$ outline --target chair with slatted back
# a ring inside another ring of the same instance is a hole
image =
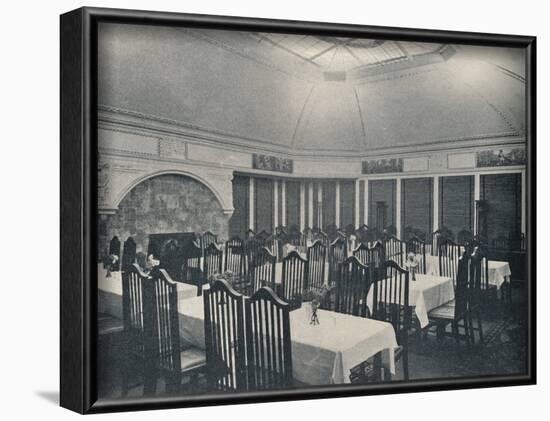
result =
[[[200,237],[200,246],[203,252],[204,254],[204,252],[208,246],[212,243],[217,243],[217,236],[213,233],[210,231],[205,231]]]
[[[357,240],[361,243],[368,243],[367,235],[368,235],[369,228],[366,224],[362,224],[355,232],[355,236],[356,234]]]
[[[308,247],[308,246],[313,240],[314,236],[314,232],[312,228],[308,227],[307,227],[302,231],[300,245],[303,247]]]
[[[210,243],[204,251],[204,275],[207,281],[213,276],[222,273],[222,269],[223,251],[218,247],[216,243]]]
[[[371,281],[377,280],[384,276],[385,264],[386,259],[385,254],[385,250],[383,245],[380,241],[376,241],[373,246],[367,249],[366,260],[362,263],[369,266],[371,270]]]
[[[237,237],[233,237],[226,242],[225,247],[225,254],[224,271],[229,271],[237,275],[241,275],[241,276],[245,274],[245,259],[246,261],[245,252],[245,246],[243,240]]]
[[[207,381],[209,390],[216,391],[241,391],[246,390],[246,354],[244,308],[244,296],[235,291],[225,280],[217,280],[205,289],[203,296],[204,308],[204,323]]]
[[[136,257],[137,245],[132,237],[128,237],[126,241],[123,244],[123,248],[121,266],[121,270],[124,271],[132,265],[136,261]]]
[[[116,256],[117,259],[118,260],[110,265],[111,266],[110,271],[112,272],[119,271],[121,262],[120,263],[121,251],[121,244],[119,238],[115,235],[111,240],[109,244],[109,255],[112,256]]]
[[[362,243],[354,250],[353,251],[353,256],[357,257],[357,258],[361,263],[366,265],[367,263],[367,257],[369,248],[367,243]]]
[[[412,236],[407,242],[406,245],[406,249],[407,253],[413,253],[417,256],[418,262],[417,273],[426,274],[427,267],[426,258],[426,243],[416,236]]]
[[[385,321],[391,323],[394,329],[399,347],[396,351],[395,356],[396,361],[401,359],[403,366],[403,373],[405,381],[409,379],[408,350],[408,343],[412,322],[412,309],[409,304],[409,272],[401,267],[399,264],[392,260],[386,260],[384,267],[384,276],[373,282],[372,307],[372,317],[378,320]]]
[[[470,324],[469,303],[470,288],[469,287],[469,271],[470,257],[468,253],[464,252],[459,258],[456,281],[455,299],[432,310],[428,313],[429,321],[428,329],[431,327],[436,326],[439,338],[444,335],[446,326],[451,325],[452,329],[452,333],[457,343],[459,343],[461,337],[464,337],[467,345],[469,348],[472,338],[472,332]],[[464,330],[464,334],[460,336],[459,329],[461,326]]]
[[[249,294],[252,294],[263,286],[267,286],[274,290],[275,290],[275,272],[276,258],[267,248],[263,247],[255,256],[251,262],[248,275],[248,281],[250,288]]]
[[[328,236],[325,232],[320,229],[319,230],[314,232],[314,236],[313,241],[320,241],[327,249],[330,245],[328,237]]]
[[[329,281],[330,284],[335,284],[336,281],[339,274],[339,264],[343,262],[346,258],[347,254],[347,242],[340,238],[338,238],[330,244],[329,249]]]
[[[483,312],[484,299],[482,287],[482,282],[486,274],[487,268],[486,264],[487,260],[480,247],[475,247],[470,256],[469,275],[468,287],[469,289],[468,301],[469,309],[469,323],[471,330],[473,344],[475,341],[475,336],[474,334],[477,330],[480,343],[483,343],[483,334],[481,313]],[[477,327],[473,327],[473,321],[474,315],[477,323]],[[471,253],[469,249],[467,253]]]
[[[273,290],[267,287],[262,287],[251,297],[245,299],[245,321],[246,329],[247,367],[248,390],[267,390],[288,388],[293,386],[290,316],[291,306],[277,297]]]
[[[439,272],[439,276],[447,277],[453,279],[454,284],[456,285],[458,265],[464,247],[461,246],[455,243],[450,239],[441,237],[438,241]]]
[[[164,269],[153,271],[153,280],[144,284],[144,309],[151,308],[144,312],[144,330],[147,338],[152,342],[151,347],[156,374],[166,378],[166,392],[179,392],[183,377],[187,376],[191,377],[191,384],[196,387],[199,373],[204,371],[206,364],[206,356],[203,350],[192,347],[182,349],[180,338],[177,283],[173,281]],[[180,305],[186,305],[183,301]]]
[[[335,312],[364,317],[368,317],[367,304],[367,297],[371,284],[369,267],[362,264],[354,255],[344,260],[339,266],[339,275],[336,282],[336,294],[334,308]]]
[[[143,285],[147,282],[151,282],[150,276],[142,271],[140,267],[135,263],[130,266],[122,274],[122,306],[124,346],[124,358],[122,388],[123,395],[125,396],[131,386],[129,381],[132,373],[141,372],[146,387],[144,392],[148,393],[152,391],[153,383],[151,376],[152,373],[150,365],[147,370],[145,364],[149,360],[146,354],[146,348],[144,328],[144,319],[143,315],[144,309],[144,301],[143,297],[144,289]]]
[[[326,268],[326,247],[323,242],[319,240],[315,240],[312,246],[307,248],[308,274],[308,288],[321,288],[325,283],[326,276],[325,272]]]
[[[282,266],[282,277],[281,290],[279,296],[289,303],[292,309],[300,308],[304,293],[309,289],[308,280],[308,273],[309,261],[301,257],[297,251],[292,251],[283,259]]]
[[[246,260],[245,265],[247,275],[248,274],[257,255],[263,247],[261,242],[257,238],[253,238],[245,241],[245,254]]]
[[[391,235],[384,240],[385,256],[387,260],[392,260],[398,264],[398,265],[403,266],[403,257],[405,250],[405,242],[401,241],[396,236]]]
[[[197,286],[197,294],[202,295],[202,286],[208,281],[204,275],[203,267],[202,263],[203,253],[199,245],[194,242],[189,243],[182,251],[183,258],[181,269],[182,274],[181,277],[180,282]]]

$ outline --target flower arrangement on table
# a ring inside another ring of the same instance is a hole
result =
[[[309,319],[309,323],[312,325],[316,325],[320,324],[320,323],[317,311],[321,304],[325,300],[326,296],[329,291],[329,287],[323,286],[320,288],[314,288],[307,290],[303,296],[304,301],[309,301],[310,303],[311,313]]]
[[[413,282],[414,281],[416,280],[416,272],[420,262],[418,256],[413,252],[409,252],[406,257],[405,263],[405,267],[408,269],[412,276],[411,278]]]
[[[210,276],[208,280],[209,285],[212,285],[215,281],[220,280],[224,280],[235,290],[240,293],[248,293],[247,289],[248,285],[244,276],[236,274],[231,271],[226,271],[222,273],[216,273]]]

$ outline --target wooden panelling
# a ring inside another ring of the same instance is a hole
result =
[[[355,209],[355,181],[351,180],[340,181],[340,227],[345,227],[349,224],[355,225],[354,217]]]
[[[395,225],[395,212],[396,190],[396,180],[372,180],[367,183],[369,183],[369,188],[368,192],[369,196],[369,210],[368,223],[369,227],[375,228],[378,226],[377,215],[377,202],[384,202],[387,206],[385,226]]]
[[[438,227],[445,227],[451,230],[455,235],[462,230],[467,230],[473,233],[474,215],[474,176],[448,176],[439,178],[439,216]]]
[[[286,224],[288,228],[294,225],[299,227],[300,221],[300,183],[296,181],[290,181],[290,180],[286,182],[286,202],[287,200],[286,209]]]
[[[433,229],[433,178],[415,178],[411,179],[402,179],[402,202],[401,204],[402,232],[405,233],[407,227],[412,227],[413,229],[422,231],[424,234],[429,236]]]
[[[249,177],[235,175],[232,182],[233,188],[233,199],[234,211],[232,216],[229,220],[229,237],[236,236],[243,238],[245,232],[248,228],[249,194]]]
[[[323,184],[323,227],[335,223],[335,181],[324,181]]]
[[[270,233],[273,231],[273,213],[274,209],[273,204],[273,188],[274,186],[273,179],[265,178],[255,178],[255,231],[258,233],[264,230]]]
[[[507,174],[481,175],[481,189],[480,196],[482,200],[486,200],[488,205],[487,226],[487,233],[489,241],[497,238],[501,236],[518,236],[521,232],[521,174]]]

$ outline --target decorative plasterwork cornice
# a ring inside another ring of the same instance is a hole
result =
[[[343,160],[354,158],[360,160],[378,156],[449,150],[456,150],[524,143],[526,137],[513,131],[465,137],[457,137],[428,140],[410,145],[397,145],[389,147],[370,148],[363,150],[345,150],[295,149],[291,149],[289,145],[283,145],[258,139],[240,137],[164,118],[107,106],[98,106],[98,113],[99,127],[108,130],[119,130],[149,137],[167,137],[184,140],[191,143],[206,144],[240,152],[249,153],[252,146],[256,152],[277,154],[285,158],[306,158],[314,160],[332,159]]]

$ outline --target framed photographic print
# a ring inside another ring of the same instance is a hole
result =
[[[532,37],[106,9],[83,8],[61,15],[61,406],[83,413],[528,384],[536,382],[535,339],[535,76],[536,39]]]

